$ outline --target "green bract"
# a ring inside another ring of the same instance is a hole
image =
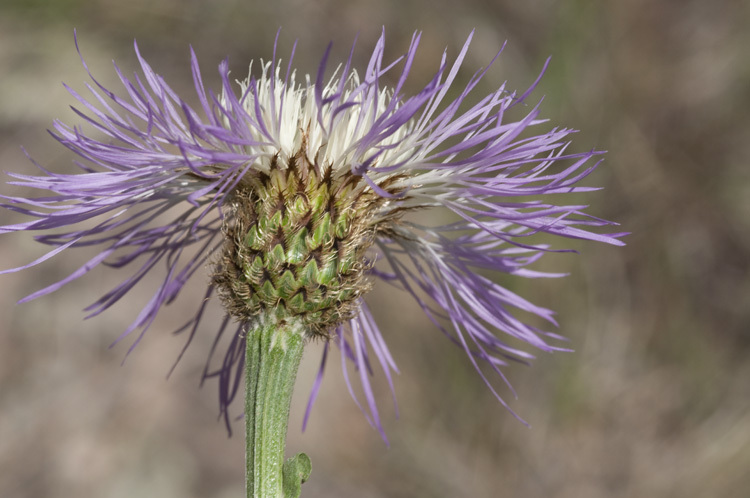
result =
[[[356,299],[370,288],[365,271],[371,266],[365,254],[374,241],[376,231],[383,230],[397,220],[398,216],[377,216],[387,199],[363,187],[363,179],[348,172],[334,176],[330,167],[320,166],[300,151],[285,164],[275,158],[268,173],[255,171],[247,173],[234,193],[231,203],[234,212],[230,222],[225,223],[226,242],[222,256],[217,263],[214,278],[225,305],[232,315],[242,320],[250,320],[262,312],[275,314],[278,318],[299,317],[310,333],[324,335],[334,326],[353,316],[356,311]]]

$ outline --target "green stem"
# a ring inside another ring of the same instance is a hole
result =
[[[246,343],[246,398],[245,409],[246,431],[246,482],[248,498],[298,498],[302,484],[309,476],[311,467],[309,458],[304,454],[299,454],[284,463],[284,452],[290,405],[295,379],[302,355],[304,343],[304,326],[294,319],[279,320],[261,318],[248,329]]]

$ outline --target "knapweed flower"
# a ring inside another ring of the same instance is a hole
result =
[[[391,387],[396,364],[364,299],[369,289],[381,281],[409,293],[441,332],[462,348],[499,401],[505,403],[479,365],[484,362],[503,379],[502,367],[512,360],[526,361],[533,356],[519,347],[524,343],[543,352],[559,350],[559,336],[518,320],[518,311],[534,314],[554,325],[553,313],[518,296],[487,275],[491,272],[529,278],[559,276],[526,268],[552,248],[532,241],[536,233],[619,244],[619,234],[603,235],[590,230],[610,223],[583,213],[584,206],[545,204],[544,196],[593,190],[576,184],[594,169],[601,152],[569,153],[569,129],[546,126],[536,106],[525,103],[532,88],[518,95],[502,87],[480,99],[471,95],[488,70],[480,70],[462,86],[456,82],[471,36],[451,64],[444,54],[433,77],[412,97],[403,92],[416,56],[420,35],[415,34],[406,53],[392,63],[384,63],[384,36],[379,39],[363,73],[352,69],[353,56],[328,73],[329,46],[314,77],[299,78],[289,62],[273,59],[253,67],[247,80],[232,83],[226,60],[219,65],[221,92],[206,91],[194,51],[191,60],[197,99],[194,106],[176,94],[136,51],[142,72],[130,79],[115,68],[124,88],[117,95],[92,78],[88,97],[69,91],[80,104],[81,127],[54,122],[54,138],[77,155],[78,174],[59,174],[39,166],[41,176],[15,175],[12,183],[46,192],[38,198],[3,197],[2,207],[28,215],[32,220],[1,227],[0,232],[42,231],[35,239],[54,249],[17,271],[40,263],[68,249],[96,247],[100,252],[69,276],[21,300],[29,301],[59,289],[102,264],[123,273],[122,282],[85,309],[95,317],[120,300],[148,274],[158,272],[163,280],[119,340],[134,333],[133,348],[163,307],[173,302],[189,282],[206,287],[205,297],[183,329],[192,340],[209,301],[220,301],[226,312],[210,356],[221,358],[216,368],[207,366],[203,377],[220,377],[221,410],[225,416],[243,378],[245,328],[260,316],[293,317],[305,326],[305,337],[326,340],[319,374],[313,388],[307,411],[316,397],[331,342],[337,347],[344,365],[353,365],[366,400],[361,406],[370,423],[383,432],[369,378],[377,361]],[[454,216],[450,224],[425,224],[423,211],[440,209]],[[512,109],[520,118],[505,117]]]

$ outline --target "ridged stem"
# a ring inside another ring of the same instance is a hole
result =
[[[273,318],[258,320],[248,329],[246,343],[246,397],[245,410],[246,432],[246,482],[248,498],[297,498],[300,493],[301,485],[309,476],[311,469],[309,457],[302,452],[284,463],[284,452],[292,392],[304,345],[304,328],[298,320],[292,319],[281,320]]]

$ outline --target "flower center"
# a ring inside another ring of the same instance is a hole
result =
[[[249,321],[261,313],[273,313],[280,318],[299,316],[312,334],[326,336],[329,330],[356,313],[357,299],[371,288],[366,274],[372,263],[366,256],[378,230],[384,229],[397,215],[382,215],[388,200],[371,191],[360,177],[347,172],[334,177],[330,167],[322,167],[308,159],[301,150],[284,165],[275,156],[268,173],[253,171],[243,178],[233,194],[232,203],[233,216],[228,216],[224,228],[226,241],[222,255],[216,265],[213,279],[225,307],[230,314],[243,321]]]

